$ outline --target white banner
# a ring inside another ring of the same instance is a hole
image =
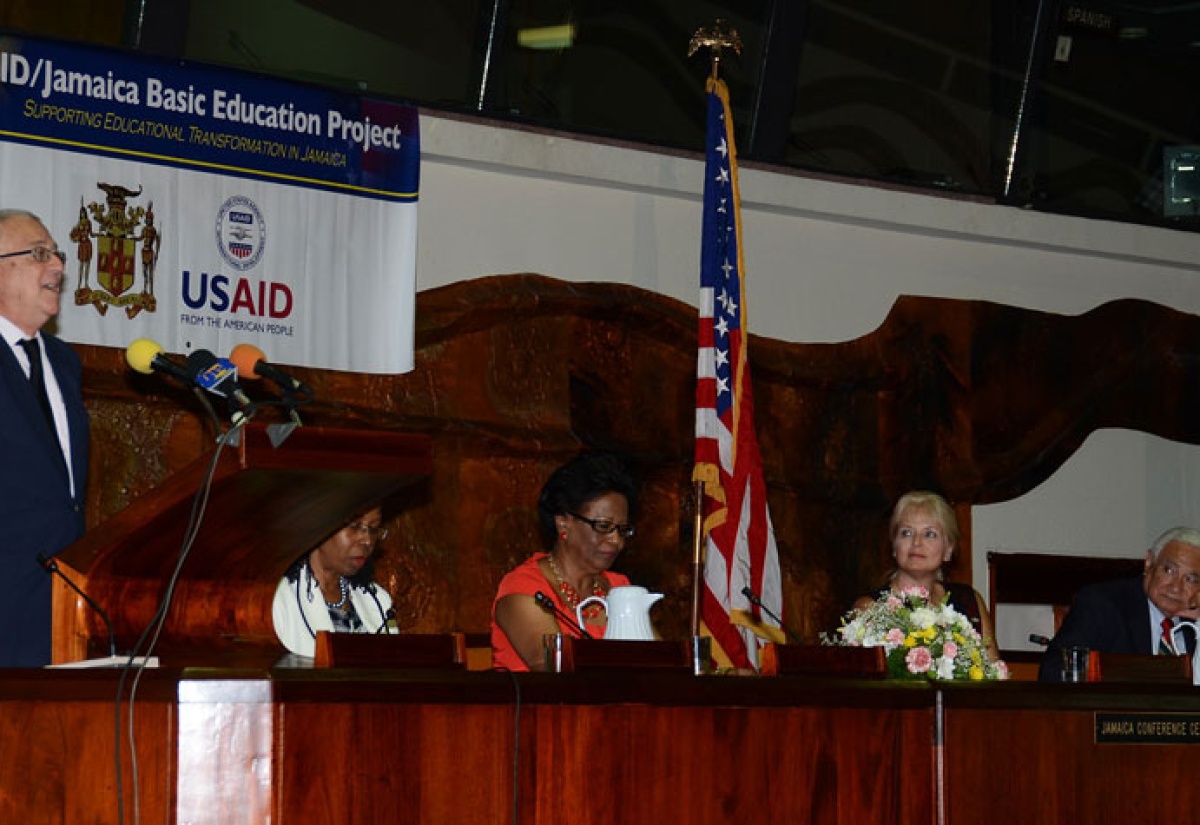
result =
[[[183,354],[202,348],[224,357],[240,342],[259,346],[271,362],[357,372],[398,373],[412,370],[419,146],[416,109],[222,70],[158,62],[125,54],[17,38],[0,38],[0,208],[28,209],[41,217],[68,258],[62,308],[56,331],[68,341],[124,348],[134,338],[151,338],[170,352]]]

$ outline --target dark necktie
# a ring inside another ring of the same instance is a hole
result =
[[[57,441],[57,431],[52,410],[46,388],[43,364],[40,349],[36,340],[32,339],[23,339],[19,343],[27,354],[30,364],[30,370],[29,381],[51,430],[55,435]]]
[[[1173,656],[1177,655],[1174,645],[1172,633],[1173,622],[1168,618],[1164,618],[1161,623],[1162,633],[1160,637],[1157,651],[1157,655],[1168,656]]]

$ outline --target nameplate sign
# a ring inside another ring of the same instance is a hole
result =
[[[1095,713],[1095,743],[1100,744],[1108,743],[1187,744],[1200,744],[1200,713]]]

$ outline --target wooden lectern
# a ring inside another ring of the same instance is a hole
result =
[[[353,514],[422,480],[432,469],[431,447],[428,437],[401,433],[301,427],[276,448],[263,427],[251,424],[242,431],[239,444],[215,456],[211,450],[56,556],[61,569],[108,613],[119,650],[130,650],[155,617],[185,545],[187,527],[199,492],[212,471],[211,491],[176,582],[156,652],[164,665],[270,665],[285,652],[272,631],[271,604],[277,583],[290,564],[345,523]],[[54,662],[73,661],[106,653],[108,636],[101,618],[61,582],[55,581],[53,653]]]

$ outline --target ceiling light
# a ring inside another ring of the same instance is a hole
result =
[[[520,29],[517,34],[518,45],[524,48],[544,50],[569,48],[573,43],[576,32],[575,24],[563,24],[561,25],[544,27]]]

